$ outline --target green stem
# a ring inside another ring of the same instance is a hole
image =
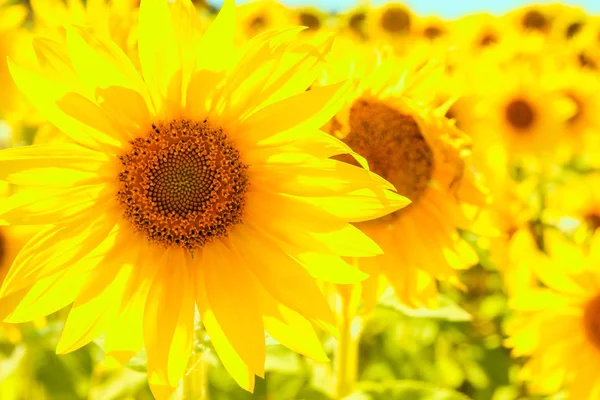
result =
[[[336,385],[335,394],[336,392],[336,399],[342,399],[350,394],[357,379],[358,359],[358,347],[360,335],[360,319],[351,315],[349,311],[349,296],[341,295],[341,308],[339,318],[339,335],[337,344],[335,369]]]
[[[180,384],[180,398],[183,400],[209,400],[208,387],[208,373],[209,365],[207,361],[207,352],[210,351],[207,347],[203,345],[204,341],[204,330],[200,321],[196,321],[195,336],[195,341],[191,355],[188,364],[191,367],[186,372]]]

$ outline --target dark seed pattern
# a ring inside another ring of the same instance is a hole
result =
[[[129,152],[120,157],[122,167],[119,175],[120,187],[118,198],[122,206],[124,215],[132,224],[135,229],[145,235],[149,242],[169,247],[176,246],[192,251],[201,247],[209,241],[227,236],[231,227],[242,222],[246,191],[249,185],[246,165],[242,163],[238,150],[234,147],[222,129],[211,125],[206,121],[174,120],[169,122],[160,122],[152,125],[152,129],[146,137],[133,140]]]
[[[407,33],[410,29],[411,23],[411,18],[408,12],[401,8],[387,8],[382,15],[380,21],[382,28],[388,32],[395,34]]]
[[[505,114],[506,120],[515,128],[522,131],[526,130],[530,128],[534,125],[536,116],[534,111],[531,105],[526,101],[522,99],[515,99],[510,102],[506,107]]]
[[[344,140],[352,149],[366,158],[372,170],[392,183],[400,194],[409,198],[414,203],[418,202],[425,192],[433,175],[434,156],[432,150],[423,136],[413,116],[402,114],[393,108],[378,102],[363,100],[357,100],[351,107],[349,120],[350,131]],[[402,211],[401,210],[382,218],[389,220],[396,218]]]
[[[308,27],[308,31],[313,31],[317,30],[321,27],[321,23],[319,18],[315,15],[310,13],[300,13],[299,17],[300,23],[300,25]]]
[[[600,294],[588,302],[584,309],[583,318],[583,322],[585,331],[588,338],[599,350],[600,348]]]

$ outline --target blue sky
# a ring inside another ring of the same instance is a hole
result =
[[[478,0],[403,0],[402,3],[407,5],[418,14],[423,15],[436,15],[448,18],[455,18],[467,14],[475,12],[486,11],[493,13],[501,13],[523,5],[535,3],[556,3],[557,1],[498,0],[490,0],[486,1]],[[349,8],[356,4],[356,0],[282,0],[284,4],[293,6],[300,5],[309,5],[316,6],[324,10],[337,11]],[[586,9],[589,13],[600,14],[600,0],[571,0],[563,2],[570,5],[580,6]],[[372,0],[370,4],[377,5],[389,2],[384,0]],[[208,0],[213,4],[220,5],[223,0]],[[241,4],[252,0],[236,0],[236,4]]]

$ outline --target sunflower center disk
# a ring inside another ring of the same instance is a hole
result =
[[[193,250],[216,238],[227,236],[229,229],[234,225],[241,222],[248,185],[247,166],[240,161],[239,152],[230,142],[221,128],[213,127],[206,122],[197,122],[186,120],[174,120],[169,122],[153,124],[152,129],[145,138],[138,138],[131,142],[131,151],[120,157],[122,168],[119,176],[120,184],[118,198],[123,208],[124,214],[138,232],[143,233],[150,242],[166,246],[176,246]]]
[[[588,339],[595,345],[600,349],[600,294],[587,303],[584,309],[583,318],[584,326]]]
[[[415,203],[422,197],[425,192],[433,173],[433,153],[412,116],[403,114],[391,107],[380,103],[362,100],[358,100],[351,107],[349,120],[350,126],[350,132],[343,140],[355,151],[367,159],[372,170],[392,183],[400,194],[407,197]],[[398,211],[390,215],[399,215]]]
[[[443,35],[443,30],[436,26],[428,26],[424,31],[424,36],[429,39],[435,39]]]
[[[525,130],[531,128],[535,121],[535,114],[533,109],[527,101],[519,99],[512,101],[507,105],[505,115],[506,113],[506,120],[515,128],[521,130]]]
[[[599,214],[595,212],[591,212],[591,213],[586,214],[583,219],[589,228],[593,231],[594,231],[599,228],[600,228],[600,214]]]
[[[527,12],[523,18],[522,22],[524,27],[533,30],[544,31],[548,28],[549,22],[547,18],[540,12],[535,10]]]
[[[381,25],[383,29],[391,33],[403,33],[407,32],[410,28],[411,21],[410,16],[407,11],[400,8],[389,8],[382,14],[381,19]]]
[[[321,24],[319,19],[316,15],[309,13],[301,13],[299,16],[300,21],[300,25],[305,26],[311,31],[317,30],[319,29]]]

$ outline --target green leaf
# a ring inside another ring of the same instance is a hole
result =
[[[397,299],[392,290],[388,289],[384,294],[380,300],[379,306],[395,310],[407,316],[415,318],[423,318],[438,319],[456,322],[463,322],[472,320],[472,315],[460,307],[444,295],[438,295],[438,301],[439,307],[436,309],[414,309],[400,303]]]
[[[454,391],[437,387],[433,384],[419,381],[407,380],[399,380],[388,382],[362,382],[357,385],[359,390],[346,398],[346,400],[357,400],[370,399],[377,400],[381,399],[392,400],[471,400],[467,396],[461,393]]]

